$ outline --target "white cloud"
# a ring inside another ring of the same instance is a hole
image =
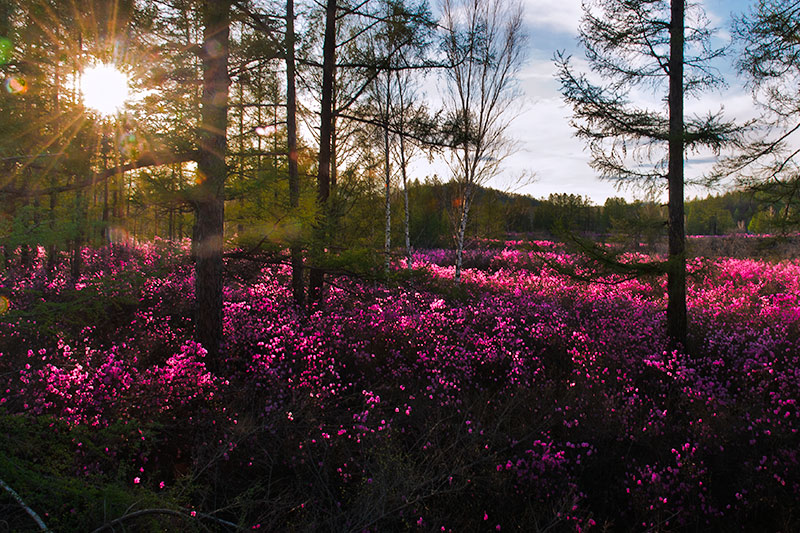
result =
[[[523,0],[526,21],[532,26],[542,28],[546,28],[553,31],[564,32],[572,34],[577,34],[578,25],[582,15],[581,0],[560,0],[555,2],[552,0]]]
[[[520,150],[506,160],[504,174],[493,182],[492,186],[538,197],[546,197],[553,192],[574,194],[591,197],[596,203],[603,203],[607,197],[623,195],[615,190],[613,184],[598,179],[588,164],[589,156],[583,141],[574,137],[574,130],[569,123],[571,111],[553,90],[548,98],[539,98],[528,105],[512,124],[508,134],[519,142]],[[514,187],[517,178],[527,173],[535,173],[535,180],[518,189]],[[631,194],[623,194],[630,198]]]

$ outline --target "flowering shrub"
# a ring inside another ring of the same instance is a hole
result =
[[[237,266],[241,279],[225,286],[223,359],[216,376],[208,372],[205,349],[192,341],[193,274],[185,250],[160,243],[85,251],[86,274],[72,286],[62,271],[4,274],[11,308],[0,320],[0,401],[6,417],[50,417],[75,429],[125,424],[141,442],[136,452],[85,459],[95,473],[122,472],[122,482],[141,490],[172,491],[202,514],[224,507],[227,522],[267,529],[434,530],[648,530],[795,529],[799,524],[795,506],[800,497],[800,406],[800,261],[775,263],[738,259],[693,259],[689,265],[690,350],[671,352],[664,336],[665,280],[636,280],[584,271],[588,281],[568,278],[556,267],[581,265],[559,245],[516,243],[469,251],[461,287],[454,287],[450,251],[416,252],[411,267],[422,274],[397,287],[341,278],[328,288],[324,303],[309,316],[292,305],[286,266]],[[95,311],[69,316],[56,312],[89,300]],[[105,429],[93,444],[101,449],[132,445],[108,441]],[[47,310],[46,329],[37,328]]]

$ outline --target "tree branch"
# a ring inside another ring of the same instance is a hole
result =
[[[164,152],[148,152],[142,155],[134,161],[119,166],[95,173],[89,177],[71,184],[40,189],[33,191],[27,188],[17,188],[9,186],[0,187],[0,194],[5,194],[13,196],[26,196],[33,193],[40,194],[49,194],[79,190],[104,181],[120,173],[141,168],[171,164],[197,160],[197,151],[180,152],[180,153]]]
[[[27,513],[36,523],[42,531],[51,531],[42,520],[37,513],[26,504],[15,490],[14,490],[1,479],[0,480],[0,487],[7,491],[11,496]]]
[[[178,517],[186,520],[190,520],[202,518],[211,520],[226,526],[232,527],[237,531],[245,531],[245,529],[231,522],[203,513],[197,513],[193,516],[188,511],[178,511],[170,509],[145,509],[137,511],[130,512],[95,529],[92,533],[97,533],[121,524],[126,520],[147,515],[162,515]]]

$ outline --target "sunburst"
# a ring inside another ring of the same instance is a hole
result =
[[[80,82],[80,91],[83,97],[83,104],[104,116],[113,116],[122,110],[130,95],[128,76],[113,65],[100,63],[83,71]]]

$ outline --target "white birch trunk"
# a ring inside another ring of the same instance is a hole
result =
[[[0,478],[0,485],[25,511],[33,520],[37,525],[41,531],[51,531],[35,511],[27,505],[15,490],[8,485]]]
[[[454,280],[456,283],[460,283],[461,279],[462,266],[463,262],[463,254],[465,233],[471,201],[472,193],[472,187],[468,184],[464,193],[463,202],[457,235],[456,250],[456,266]]]

